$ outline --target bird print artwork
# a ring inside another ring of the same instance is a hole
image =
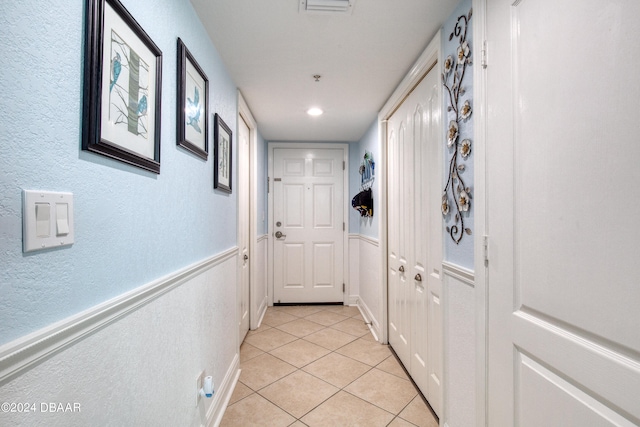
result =
[[[186,108],[187,117],[186,118],[187,122],[187,126],[192,126],[198,133],[202,133],[199,123],[201,111],[199,96],[199,89],[195,86],[194,98],[192,101],[191,98],[187,97],[187,102],[188,104]]]
[[[138,103],[138,116],[142,116],[146,115],[148,107],[147,95],[143,95],[140,99]]]
[[[112,59],[111,64],[111,80],[110,87],[109,91],[111,92],[116,83],[121,72],[121,57],[119,53],[116,53],[115,57]]]

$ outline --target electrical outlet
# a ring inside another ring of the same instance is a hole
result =
[[[197,407],[201,398],[200,390],[204,387],[203,386],[205,375],[205,371],[203,370],[196,378],[196,407]]]

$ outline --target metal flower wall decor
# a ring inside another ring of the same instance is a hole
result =
[[[447,106],[447,116],[450,120],[448,124],[447,145],[452,156],[449,163],[448,178],[443,191],[441,209],[446,223],[450,221],[453,213],[454,224],[446,227],[447,232],[457,245],[465,234],[472,235],[472,230],[464,226],[464,215],[470,211],[471,188],[466,186],[462,175],[466,168],[465,163],[471,152],[472,141],[467,138],[460,141],[461,127],[469,125],[468,121],[472,113],[471,100],[467,97],[464,101],[462,98],[466,91],[463,84],[467,67],[472,66],[471,51],[467,36],[468,26],[472,16],[472,9],[468,14],[459,16],[452,32],[449,37],[450,42],[455,36],[460,41],[455,55],[450,55],[446,58],[442,75],[443,85],[446,91],[444,97],[448,99]]]

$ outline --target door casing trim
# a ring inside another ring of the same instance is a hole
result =
[[[344,202],[343,209],[343,216],[345,224],[345,229],[343,232],[343,246],[344,250],[343,269],[343,281],[345,284],[345,291],[343,294],[343,304],[348,305],[350,292],[349,273],[349,212],[348,208],[349,190],[349,143],[327,143],[305,142],[268,142],[268,149],[268,246],[268,302],[269,306],[273,306],[274,300],[274,251],[273,247],[274,243],[273,204],[273,193],[270,188],[273,188],[273,153],[275,148],[286,148],[297,149],[302,148],[325,149],[343,149],[343,159],[346,165],[343,171]]]

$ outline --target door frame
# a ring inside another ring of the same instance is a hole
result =
[[[344,250],[343,265],[343,282],[345,285],[345,292],[343,292],[343,304],[348,305],[350,290],[349,275],[349,248],[348,244],[349,226],[349,173],[349,147],[348,143],[325,143],[303,142],[268,142],[268,149],[268,248],[268,305],[273,307],[274,299],[274,245],[275,241],[274,237],[273,210],[273,193],[271,189],[273,185],[273,167],[274,149],[280,148],[301,149],[307,148],[318,149],[341,149],[343,152],[343,159],[345,166],[343,170],[343,185],[344,189],[343,220],[345,224],[345,228],[343,232],[343,246]]]
[[[257,130],[257,124],[240,90],[237,91],[238,113],[236,135],[239,135],[240,120],[244,120],[249,128],[249,228],[249,302],[250,330],[257,328],[263,314],[259,312],[262,305],[266,311],[266,304],[260,301],[255,300],[257,285],[257,280],[255,272],[256,266],[257,222]],[[238,237],[240,234],[240,227],[243,225],[238,220]],[[240,272],[241,264],[238,262],[238,275]],[[237,203],[239,207],[239,196]],[[242,343],[238,342],[238,346]]]
[[[381,279],[382,283],[380,289],[381,312],[379,314],[381,329],[380,343],[388,344],[388,230],[388,155],[387,124],[388,120],[414,89],[423,79],[436,63],[442,64],[441,41],[441,36],[439,31],[430,42],[416,62],[381,109],[378,115],[378,129],[381,149],[380,162],[381,166],[378,171],[380,175],[380,205],[385,208],[377,210],[380,214],[379,224]],[[440,99],[442,99],[442,88],[440,88]]]
[[[475,415],[477,427],[486,427],[488,423],[488,403],[487,388],[488,366],[488,294],[489,290],[487,286],[488,274],[488,261],[484,261],[488,254],[488,248],[484,243],[488,236],[488,208],[486,188],[486,152],[487,136],[486,132],[487,108],[486,81],[487,71],[488,49],[486,37],[486,0],[472,0],[473,20],[473,34],[472,57],[476,58],[473,71],[474,136],[474,231],[475,235],[474,244],[474,278],[475,300],[475,333],[476,337],[475,346],[476,359],[475,376],[475,392],[476,396]]]

